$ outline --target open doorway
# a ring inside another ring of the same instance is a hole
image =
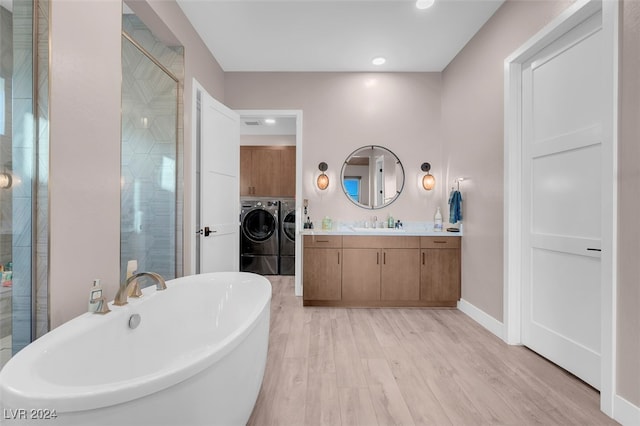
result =
[[[295,275],[296,295],[302,295],[301,280],[301,248],[300,241],[302,193],[301,177],[302,173],[302,112],[298,110],[236,110],[240,117],[240,196],[241,202],[240,229],[240,270],[271,275]],[[268,216],[274,220],[265,221],[264,226],[257,229],[252,224],[255,220]],[[254,235],[256,230],[262,235]]]

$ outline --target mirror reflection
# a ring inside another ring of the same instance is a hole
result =
[[[376,145],[368,145],[358,149],[348,156],[343,165],[341,174],[342,186],[347,197],[357,205],[364,208],[377,209],[382,208],[392,203],[400,194],[404,185],[404,170],[400,161],[394,153],[384,147]]]

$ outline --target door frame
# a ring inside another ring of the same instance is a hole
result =
[[[198,92],[203,93],[210,97],[216,103],[225,108],[231,109],[210,94],[194,77],[192,83],[191,126],[191,145],[184,143],[184,181],[183,230],[183,271],[185,276],[199,273],[200,251],[199,239],[200,219],[200,161],[200,121],[202,114],[201,107],[198,103]]]
[[[198,219],[200,214],[199,209],[199,192],[200,188],[199,165],[199,121],[201,117],[199,113],[198,96],[198,92],[208,93],[206,89],[193,77],[192,82],[191,113],[191,139],[189,147],[185,142],[184,151],[184,159],[185,163],[184,172],[185,179],[184,186],[184,191],[185,197],[183,210],[184,222],[184,275],[191,275],[196,273],[200,255],[197,234],[199,226]],[[186,178],[188,176],[190,181],[188,182]]]
[[[303,196],[302,191],[303,187],[302,183],[303,155],[303,134],[302,136],[303,110],[290,110],[268,109],[251,110],[235,109],[242,119],[243,116],[261,116],[275,118],[296,118],[296,124],[296,198],[295,204],[296,218],[296,229],[295,233],[296,237],[295,252],[295,296],[302,296],[302,241],[300,233],[302,229],[302,216]]]
[[[504,90],[505,102],[504,157],[505,161],[504,190],[504,287],[503,304],[504,338],[509,345],[521,344],[522,292],[522,247],[523,233],[521,192],[523,177],[521,169],[522,155],[522,65],[535,54],[598,11],[602,11],[602,26],[605,48],[603,63],[611,65],[605,67],[604,80],[609,84],[605,91],[605,110],[612,113],[603,118],[602,171],[602,227],[601,280],[602,284],[601,301],[601,386],[600,409],[612,418],[615,395],[616,351],[617,227],[617,178],[618,52],[618,20],[619,6],[617,1],[595,0],[578,0],[560,15],[525,43],[504,61],[505,83]]]

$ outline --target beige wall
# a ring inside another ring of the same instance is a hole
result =
[[[462,184],[464,213],[463,274],[462,297],[499,321],[503,321],[503,223],[504,161],[503,157],[504,107],[504,59],[566,8],[571,1],[507,1],[446,68],[443,72],[442,106],[445,159],[449,176],[468,176],[472,179]]]
[[[620,92],[619,163],[619,220],[618,251],[619,260],[618,269],[618,376],[618,394],[637,406],[640,406],[640,263],[640,227],[638,223],[638,213],[640,207],[640,144],[638,139],[640,134],[640,103],[640,32],[640,3],[635,1],[624,1],[622,18],[620,24],[621,31]]]
[[[390,213],[396,218],[405,221],[432,220],[437,203],[444,209],[442,175],[443,167],[441,151],[442,142],[440,128],[440,73],[225,73],[225,104],[234,109],[303,109],[303,197],[309,199],[309,213],[316,226],[326,214],[336,220],[365,220],[376,214],[380,221]],[[399,157],[405,169],[406,179],[404,193],[389,207],[374,211],[357,207],[346,198],[339,182],[342,164],[348,155],[357,148],[370,144],[387,146]],[[428,193],[418,187],[421,176],[420,165],[426,161],[432,163],[432,171],[439,183],[436,190]],[[318,173],[318,164],[323,161],[328,164],[329,188],[323,192],[314,187]]]
[[[50,313],[52,328],[87,310],[88,291],[93,278],[100,278],[109,288],[108,297],[113,297],[119,274],[120,160],[120,105],[121,75],[120,38],[121,5],[118,0],[84,2],[70,1],[51,1],[50,138]]]
[[[51,5],[51,56],[50,199],[50,311],[52,328],[86,311],[89,286],[94,278],[103,279],[107,299],[113,299],[118,283],[119,271],[121,80],[121,2],[117,0],[94,0],[90,1],[56,0]],[[194,76],[214,96],[221,100],[224,96],[223,72],[174,2],[137,2],[136,9],[140,8],[140,15],[152,27],[162,24],[185,49],[185,156],[190,156],[191,82]],[[191,185],[188,173],[185,177],[185,185]]]

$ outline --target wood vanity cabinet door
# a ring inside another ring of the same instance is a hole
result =
[[[353,248],[344,248],[343,253],[344,259],[342,273],[342,300],[345,301],[363,302],[380,300],[380,276],[382,257],[381,250],[377,249]]]
[[[416,301],[420,299],[420,249],[382,249],[382,256],[381,287],[381,300],[414,300]]]
[[[422,249],[421,256],[421,260],[420,299],[425,301],[442,302],[447,302],[447,305],[455,306],[460,297],[460,248],[439,248],[435,249]]]
[[[304,254],[303,283],[303,300],[341,300],[342,276],[342,250],[338,248],[312,248],[304,247]]]

